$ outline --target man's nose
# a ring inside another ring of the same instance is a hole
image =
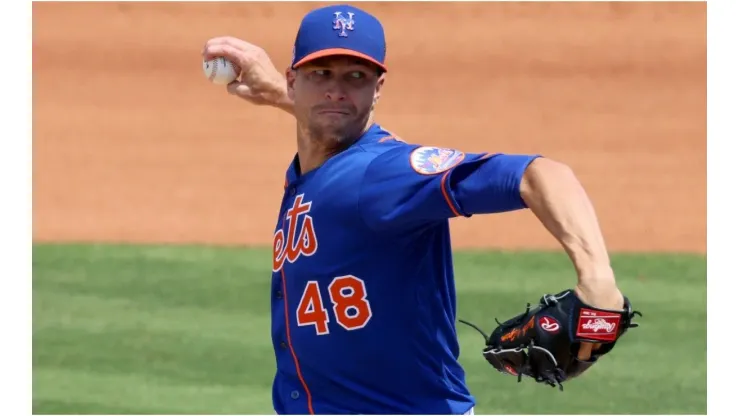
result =
[[[325,99],[332,101],[344,101],[346,98],[346,94],[341,84],[335,81],[336,82],[331,82],[327,89],[325,93]]]

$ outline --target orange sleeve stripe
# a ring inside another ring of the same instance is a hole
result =
[[[394,140],[402,143],[406,143],[406,142],[394,134],[389,135],[380,139],[379,139],[378,143],[382,143],[387,141]]]
[[[303,387],[307,395],[307,399],[309,414],[315,415],[312,404],[312,397],[308,387],[302,375],[297,357],[292,345],[290,333],[290,328],[288,304],[286,279],[285,276],[284,269],[281,269],[282,284],[285,310],[285,316],[287,343],[290,351],[293,358],[299,380]]]
[[[452,199],[447,190],[447,183],[450,174],[453,170],[448,170],[443,176],[441,180],[441,185],[442,193],[449,207],[455,216],[461,216],[461,214],[456,208],[454,204]],[[482,156],[481,160],[482,159],[486,159],[491,157],[495,155],[495,153],[487,153]]]
[[[451,170],[445,173],[442,177],[441,181],[441,187],[442,193],[449,207],[455,216],[461,216],[460,212],[456,208],[452,200],[452,199],[447,190],[447,184],[448,180]]]

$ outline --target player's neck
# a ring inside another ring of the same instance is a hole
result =
[[[358,140],[369,128],[374,123],[371,117],[362,131],[357,137],[344,143],[340,143],[334,140],[325,140],[319,137],[313,137],[308,129],[297,125],[297,136],[298,160],[301,174],[305,174],[319,167],[330,158],[344,150]]]
[[[305,174],[319,167],[336,152],[324,146],[322,146],[320,142],[311,141],[313,140],[309,137],[302,138],[299,134],[298,141],[298,160],[301,174]]]

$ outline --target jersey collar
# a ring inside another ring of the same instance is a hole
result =
[[[345,150],[334,157],[341,155],[351,149],[366,143],[376,141],[383,137],[388,136],[388,132],[376,123],[373,123],[359,139]],[[322,168],[320,167],[311,171],[304,175],[300,175],[298,167],[298,155],[296,152],[287,170],[286,174],[285,187],[287,187],[295,182],[305,181]]]

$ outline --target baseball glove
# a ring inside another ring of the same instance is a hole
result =
[[[544,295],[537,306],[532,310],[529,303],[525,312],[502,323],[495,319],[498,325],[489,337],[475,325],[462,320],[459,321],[476,329],[484,336],[486,343],[482,356],[496,369],[502,373],[517,376],[520,383],[523,376],[531,377],[538,382],[563,389],[562,383],[580,375],[592,366],[598,359],[611,351],[617,342],[629,328],[637,327],[638,323],[631,323],[635,315],[643,316],[639,311],[633,311],[629,300],[624,296],[625,305],[623,310],[606,310],[589,306],[581,301],[572,290],[566,290],[554,295]],[[578,353],[581,343],[595,343],[589,359],[579,360]]]

